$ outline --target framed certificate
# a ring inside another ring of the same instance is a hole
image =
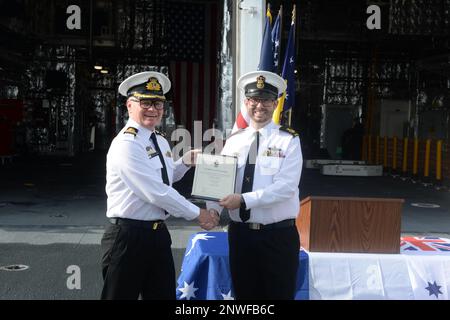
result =
[[[192,197],[201,199],[217,201],[227,195],[235,193],[235,188],[237,164],[237,157],[219,155],[201,154],[197,155],[192,192]]]

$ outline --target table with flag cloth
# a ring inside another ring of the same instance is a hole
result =
[[[415,299],[448,300],[450,291],[450,239],[431,237],[405,237],[400,239],[401,243],[401,254],[329,253],[309,252],[300,249],[299,256],[300,265],[298,270],[296,300],[339,299],[385,299],[406,300]],[[187,244],[181,272],[177,286],[177,300],[233,300],[234,296],[231,281],[228,260],[228,241],[226,232],[199,232],[191,236]]]

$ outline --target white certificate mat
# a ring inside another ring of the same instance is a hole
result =
[[[194,176],[192,192],[192,197],[208,200],[218,200],[230,194],[235,193],[235,187],[237,164],[237,157],[205,154],[198,154],[196,160],[195,172]]]

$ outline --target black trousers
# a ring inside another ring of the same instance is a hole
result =
[[[236,299],[243,300],[256,299],[293,300],[295,296],[297,272],[299,263],[299,252],[300,248],[298,232],[295,226],[277,229],[261,230],[253,230],[234,224],[230,224],[228,232],[229,246],[229,257],[232,282]]]
[[[115,225],[111,224],[107,228],[101,241],[103,254],[102,263],[102,270],[104,282],[101,299],[137,300],[140,295],[143,300],[176,300],[176,283],[174,263],[171,248],[171,238],[166,226],[164,225],[158,230],[125,225]]]

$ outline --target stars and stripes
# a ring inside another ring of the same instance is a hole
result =
[[[171,2],[168,6],[168,40],[169,38],[168,54],[170,61],[170,77],[172,84],[172,94],[176,121],[178,125],[184,125],[190,132],[194,121],[202,121],[204,130],[211,127],[217,106],[217,83],[216,58],[218,25],[217,12],[217,3],[209,2],[201,3]]]

